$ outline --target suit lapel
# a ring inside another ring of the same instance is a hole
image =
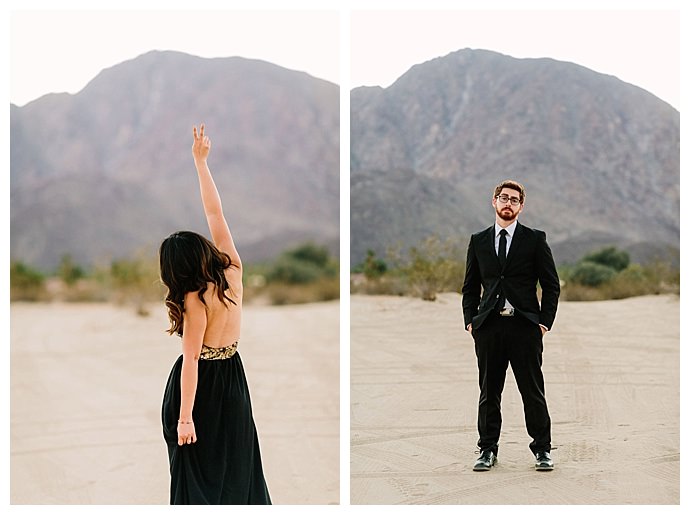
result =
[[[492,256],[496,267],[500,270],[500,265],[496,251],[495,242],[495,226],[493,225],[483,232],[482,245],[485,249],[484,252]]]

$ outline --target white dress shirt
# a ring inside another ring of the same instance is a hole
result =
[[[517,226],[517,220],[516,220],[505,228],[507,232],[506,239],[506,257],[508,255],[513,236]],[[495,249],[497,256],[498,254],[499,245],[500,239],[500,231],[504,229],[497,223],[495,223]],[[513,308],[513,307],[506,297],[504,307],[507,308]]]

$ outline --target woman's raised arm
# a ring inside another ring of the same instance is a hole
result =
[[[193,130],[194,141],[192,151],[198,176],[203,207],[213,241],[217,248],[230,256],[234,268],[241,269],[241,261],[225,218],[223,213],[221,200],[207,163],[207,158],[210,152],[211,140],[204,134],[205,129],[204,124],[200,124],[199,132],[194,125]]]

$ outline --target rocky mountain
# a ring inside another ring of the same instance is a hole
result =
[[[213,144],[209,162],[221,195],[226,215],[244,260],[249,261],[270,258],[286,248],[308,240],[327,245],[336,253],[339,245],[339,88],[335,84],[269,63],[237,57],[206,59],[175,52],[153,51],[103,71],[77,94],[49,94],[21,107],[11,105],[11,257],[48,270],[66,253],[83,265],[144,252],[155,253],[161,240],[174,230],[191,229],[208,235],[191,154],[192,126],[204,121]]]
[[[361,262],[369,248],[384,256],[388,247],[411,247],[430,235],[456,239],[463,247],[469,235],[490,225],[494,218],[491,198],[495,184],[508,177],[519,181],[526,186],[526,204],[520,219],[524,224],[545,230],[558,263],[576,262],[584,253],[611,243],[629,251],[634,260],[643,261],[658,256],[677,260],[679,245],[679,157],[680,151],[679,112],[645,90],[572,63],[543,59],[518,59],[490,51],[464,49],[413,67],[388,88],[364,87],[351,90],[351,264]]]

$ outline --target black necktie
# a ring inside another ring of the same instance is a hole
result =
[[[500,234],[499,244],[498,251],[498,259],[502,269],[505,265],[506,261],[507,231],[504,229],[502,229],[499,234]]]

